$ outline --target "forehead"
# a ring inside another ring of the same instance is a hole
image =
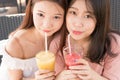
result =
[[[80,9],[86,9],[86,5],[85,0],[78,0],[74,1],[74,3],[69,7],[74,7]]]
[[[78,0],[74,1],[74,2],[70,7],[76,8],[80,11],[85,10],[83,11],[88,11],[93,13],[94,11],[91,4],[89,0]]]
[[[63,13],[64,11],[60,5],[54,2],[50,1],[39,1],[37,2],[36,2],[34,6],[33,11],[37,11],[41,10],[47,12],[53,13],[54,12],[59,12]]]

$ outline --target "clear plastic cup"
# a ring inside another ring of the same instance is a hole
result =
[[[69,68],[69,66],[79,65],[77,64],[79,63],[76,63],[78,59],[82,58],[83,52],[83,48],[79,47],[77,47],[71,48],[71,54],[68,47],[64,47],[63,50],[64,57],[67,68]]]
[[[47,70],[54,71],[55,61],[55,56],[52,52],[46,51],[48,52],[44,51],[39,52],[36,56],[36,60],[38,68],[43,70]]]

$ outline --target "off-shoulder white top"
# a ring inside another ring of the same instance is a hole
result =
[[[26,77],[33,77],[34,76],[34,72],[38,70],[36,63],[35,58],[25,59],[21,59],[13,57],[12,57],[9,55],[8,54],[5,50],[5,46],[7,43],[8,39],[6,40],[4,40],[0,41],[1,45],[0,43],[0,54],[3,55],[3,56],[0,68],[0,80],[9,80],[9,78],[8,71],[6,70],[11,69],[19,69],[23,70],[23,76]]]
[[[35,71],[36,71],[38,70],[37,65],[35,59],[35,57],[28,59],[21,59],[13,57],[9,55],[8,54],[5,50],[5,47],[9,39],[4,40],[0,41],[0,55],[2,54],[3,56],[0,68],[0,80],[9,80],[8,69],[21,69],[23,72],[23,76],[27,78],[30,77],[34,77],[34,75]],[[56,55],[55,68],[56,75],[60,73],[64,67],[64,60],[62,56],[60,51],[58,51],[59,47],[60,37],[58,34],[51,42],[50,45],[49,50],[55,54]]]

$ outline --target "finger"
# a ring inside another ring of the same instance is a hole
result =
[[[51,76],[53,77],[44,78],[44,79],[39,78],[35,78],[35,80],[55,80],[55,76]]]
[[[78,77],[74,74],[69,74],[71,75],[65,75],[64,80],[73,80],[77,78]]]
[[[55,76],[50,76],[52,77],[48,77],[42,80],[55,80]]]
[[[77,76],[70,71],[72,70],[65,70],[61,72],[60,75],[61,77],[62,75],[61,80],[71,80],[71,78],[77,78]]]
[[[84,65],[88,65],[88,61],[84,59],[81,58],[77,60],[76,63]]]
[[[88,74],[88,76],[80,75],[76,75],[82,80],[91,80],[91,78]]]
[[[87,70],[82,70],[76,71],[78,70],[72,70],[72,73],[75,74],[87,76],[89,74]]]
[[[38,75],[50,72],[51,71],[45,70],[39,70],[34,73],[37,75]]]
[[[67,75],[72,74],[71,70],[65,70],[61,73],[64,75]]]
[[[78,78],[72,78],[69,80],[81,80]]]
[[[55,76],[55,72],[51,72],[47,73],[41,74],[36,75],[36,78],[39,79],[43,79],[51,77],[54,77]]]
[[[35,77],[35,80],[55,80],[55,76],[51,76],[49,77],[43,78],[39,77]]]
[[[89,69],[89,67],[85,65],[78,65],[74,66],[70,66],[69,69],[78,70],[85,70]]]
[[[42,74],[51,72],[52,71],[46,70],[39,70],[39,74]]]

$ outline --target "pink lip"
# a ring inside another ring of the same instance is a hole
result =
[[[79,35],[83,32],[79,31],[74,31],[72,32],[76,35]]]
[[[42,30],[45,32],[50,32],[50,30]]]

